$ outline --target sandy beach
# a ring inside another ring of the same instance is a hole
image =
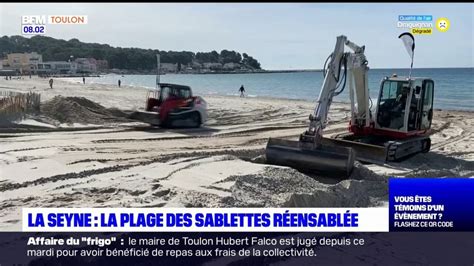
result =
[[[309,176],[287,167],[271,166],[261,162],[268,137],[296,139],[305,129],[314,105],[311,101],[258,98],[246,98],[203,95],[209,106],[209,121],[200,129],[172,129],[152,128],[145,124],[126,119],[126,113],[144,106],[147,89],[137,87],[74,83],[66,80],[55,79],[53,89],[49,89],[48,80],[34,77],[21,80],[0,80],[0,90],[22,92],[34,91],[41,94],[42,107],[40,115],[32,116],[16,124],[2,125],[0,133],[0,231],[21,230],[21,208],[26,207],[326,207],[352,207],[385,206],[388,195],[388,176],[413,177],[472,177],[474,173],[473,112],[435,110],[433,123],[432,148],[429,153],[417,155],[404,162],[381,165],[357,163],[354,171],[348,179],[338,180],[317,176]],[[334,103],[330,115],[330,122],[325,136],[345,132],[350,115],[348,103]]]

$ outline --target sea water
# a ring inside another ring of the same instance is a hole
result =
[[[168,74],[160,76],[160,82],[165,83],[173,83],[191,86],[195,95],[240,95],[238,90],[242,84],[248,97],[269,97],[293,99],[301,99],[313,101],[318,97],[323,81],[323,73],[319,70],[309,72],[274,73],[236,74]],[[412,73],[413,77],[427,77],[433,79],[435,83],[434,108],[450,110],[474,110],[474,68],[427,68],[425,69],[414,69]],[[119,78],[123,85],[155,88],[156,79],[155,75],[124,75],[108,74],[97,78],[91,77],[86,79],[86,83],[117,84]],[[377,98],[381,80],[385,77],[394,74],[401,76],[408,76],[409,69],[370,69],[369,74],[369,84],[370,95],[375,104]],[[345,91],[334,99],[336,101],[349,102],[347,85]],[[82,78],[78,78],[76,82],[82,82]]]

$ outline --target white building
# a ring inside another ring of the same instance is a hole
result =
[[[219,70],[223,67],[221,63],[203,63],[203,67],[207,69],[215,70]]]
[[[75,62],[59,61],[48,61],[50,62],[46,62],[38,64],[38,68],[37,70],[38,74],[75,74],[77,71],[77,65]]]
[[[227,63],[223,65],[223,69],[226,70],[231,70],[240,69],[241,67],[242,66],[238,63],[236,63],[230,62],[232,63]]]
[[[74,60],[77,65],[77,72],[80,73],[96,73],[97,71],[97,60],[93,58],[78,58]]]
[[[160,71],[167,73],[168,72],[176,72],[178,67],[177,64],[169,63],[161,63],[160,66]]]

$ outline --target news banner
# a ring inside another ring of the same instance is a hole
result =
[[[28,257],[60,258],[83,257],[130,258],[142,257],[168,259],[192,258],[193,263],[199,257],[321,257],[322,247],[339,248],[357,247],[361,248],[374,245],[374,239],[368,239],[365,234],[369,232],[390,234],[398,232],[474,232],[474,178],[390,178],[388,182],[389,188],[388,205],[374,208],[22,208],[22,230],[31,234],[25,240],[25,252]],[[419,240],[425,238],[415,237]]]
[[[389,183],[389,206],[372,208],[178,208],[23,208],[22,227],[24,232],[171,232],[239,232],[243,231],[254,232],[381,232],[404,231],[474,231],[474,179],[466,178],[390,178]]]

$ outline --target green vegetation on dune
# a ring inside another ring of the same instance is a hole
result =
[[[175,63],[181,65],[187,65],[193,63],[219,63],[223,64],[228,63],[237,63],[248,69],[261,69],[260,63],[255,59],[245,53],[241,54],[234,51],[223,50],[219,53],[216,51],[206,52],[174,51],[163,51],[155,49],[129,48],[113,47],[107,44],[89,43],[82,42],[77,39],[72,39],[68,41],[44,36],[35,36],[30,38],[26,38],[21,36],[4,36],[0,38],[0,56],[4,57],[9,53],[36,52],[43,55],[43,61],[68,61],[72,54],[75,58],[90,57],[107,60],[110,68],[137,70],[149,70],[156,69],[156,59],[155,55],[159,52],[162,63]]]

